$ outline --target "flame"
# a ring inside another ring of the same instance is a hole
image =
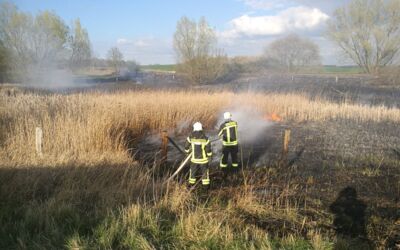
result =
[[[277,122],[281,122],[282,120],[282,118],[275,113],[273,113],[269,115],[265,115],[265,120]]]

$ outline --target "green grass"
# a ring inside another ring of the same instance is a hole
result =
[[[251,190],[243,191],[243,187],[224,193],[217,190],[207,194],[199,190],[191,192],[183,185],[171,182],[168,189],[162,183],[165,179],[153,179],[155,169],[143,175],[146,169],[138,166],[124,167],[108,166],[97,170],[92,167],[81,167],[61,170],[52,168],[33,168],[22,170],[2,168],[0,178],[0,205],[0,249],[314,249],[332,249],[332,240],[324,237],[318,233],[304,237],[298,228],[303,217],[295,211],[290,213],[284,208],[268,205],[258,199]],[[275,221],[280,221],[276,233],[269,225]],[[314,246],[329,246],[324,248]]]
[[[358,74],[363,73],[363,71],[360,67],[356,66],[342,66],[328,65],[324,65],[323,68],[323,73],[334,74]]]
[[[226,207],[216,207],[212,204],[204,207],[200,204],[195,204],[199,209],[178,213],[165,206],[150,206],[133,204],[120,208],[108,209],[103,213],[92,211],[85,211],[76,207],[72,204],[59,203],[46,201],[28,203],[21,206],[2,206],[3,214],[1,221],[3,228],[0,235],[0,249],[7,249],[305,249],[312,249],[312,243],[308,240],[298,236],[290,237],[270,237],[265,231],[243,224],[235,224],[233,217],[212,216],[217,209],[223,212]],[[192,222],[190,217],[194,215],[197,221]],[[325,245],[332,245],[327,241]]]
[[[359,74],[363,73],[363,71],[360,67],[356,66],[344,66],[328,65],[324,65],[323,68],[322,73],[329,74]],[[176,69],[176,64],[153,64],[149,65],[144,65],[140,66],[142,70],[157,71],[175,71]]]
[[[356,66],[344,66],[328,65],[324,65],[322,71],[322,73],[331,74],[359,74],[363,73],[363,71],[360,67]],[[144,70],[157,71],[175,71],[176,69],[176,65],[174,64],[153,64],[151,65],[144,65],[140,67]]]
[[[176,65],[174,64],[164,64],[166,65],[158,64],[154,64],[152,65],[145,65],[141,66],[141,69],[145,70],[156,71],[175,71],[176,69]]]

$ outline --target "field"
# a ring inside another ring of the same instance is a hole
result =
[[[176,65],[174,64],[156,64],[152,65],[144,65],[140,67],[144,70],[157,71],[175,71],[176,67]]]
[[[322,72],[320,73],[329,74],[358,74],[362,73],[362,70],[357,66],[342,66],[328,65],[324,65],[322,68]],[[176,65],[172,64],[156,64],[152,65],[144,65],[140,67],[145,70],[156,71],[175,71],[176,67]]]
[[[360,67],[356,66],[336,66],[326,65],[323,67],[323,71],[324,73],[341,74],[358,74],[362,73],[362,69]]]
[[[43,249],[242,249],[377,249],[395,248],[400,238],[400,136],[400,113],[396,91],[370,85],[349,84],[324,85],[323,80],[282,80],[279,89],[263,77],[255,79],[242,79],[229,85],[219,85],[211,87],[163,90],[141,87],[128,87],[110,91],[109,87],[66,93],[13,89],[9,86],[0,88],[0,223],[0,248]],[[207,193],[200,186],[192,190],[186,186],[187,170],[180,174],[175,181],[165,182],[183,157],[170,145],[167,163],[160,162],[160,132],[164,130],[181,146],[194,121],[201,121],[210,137],[215,137],[221,114],[230,109],[238,120],[242,135],[240,171],[225,176],[217,167],[219,144],[214,145],[215,155],[211,172],[212,186]],[[41,127],[44,133],[43,157],[35,152],[35,127]],[[287,159],[282,158],[282,134],[285,129],[292,129]],[[364,95],[372,89],[376,94],[371,97]],[[358,94],[343,97],[346,92]],[[356,86],[358,91],[352,91],[351,86]]]

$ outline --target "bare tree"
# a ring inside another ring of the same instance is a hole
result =
[[[87,30],[82,27],[79,19],[77,19],[73,28],[73,31],[70,38],[71,47],[70,68],[74,70],[87,66],[89,66],[91,58],[91,46]]]
[[[327,35],[342,49],[344,53],[358,65],[367,73],[378,73],[380,68],[393,63],[400,50],[400,0],[353,0],[347,5],[336,10],[332,18],[328,24],[328,31]]]
[[[34,17],[28,14],[18,11],[15,5],[8,3],[2,3],[0,6],[0,40],[10,56],[10,64],[15,71],[25,75],[28,70],[42,71],[46,68],[51,66],[65,56],[67,50],[69,29],[60,17],[51,12],[45,11],[40,13]]]
[[[174,35],[174,48],[177,56],[178,64],[177,69],[178,73],[182,73],[193,84],[205,84],[213,82],[221,76],[224,72],[227,59],[221,50],[216,49],[217,39],[214,30],[210,27],[205,18],[201,18],[198,23],[187,18],[188,17],[183,17],[178,21],[175,34]]]
[[[315,43],[308,39],[302,38],[295,34],[292,34],[277,40],[273,42],[266,48],[265,52],[265,56],[268,61],[270,65],[276,66],[281,69],[288,72],[295,72],[302,68],[309,66],[315,66],[320,65],[320,60],[319,47]]]
[[[117,47],[113,47],[108,51],[107,56],[109,66],[113,67],[114,73],[117,77],[117,81],[120,73],[121,68],[123,64],[123,55]]]

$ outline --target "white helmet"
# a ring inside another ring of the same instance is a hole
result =
[[[202,124],[199,122],[195,122],[197,123],[194,123],[193,127],[193,131],[202,131]]]
[[[230,112],[225,112],[224,115],[224,119],[226,120],[231,119],[232,116]]]

